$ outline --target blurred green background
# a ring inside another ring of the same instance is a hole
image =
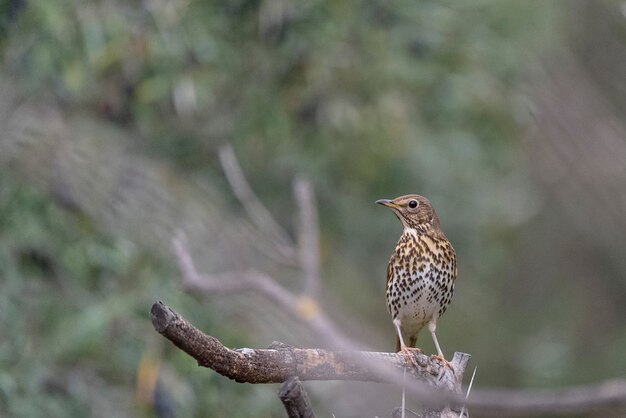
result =
[[[263,256],[264,237],[250,221],[227,183],[218,158],[219,147],[231,144],[252,187],[281,225],[294,237],[298,228],[292,192],[292,179],[304,175],[313,182],[319,206],[323,286],[322,308],[348,335],[384,352],[394,348],[394,335],[384,302],[385,268],[401,229],[394,216],[372,202],[412,192],[430,197],[458,254],[459,274],[454,302],[438,324],[438,337],[447,356],[456,351],[472,353],[472,365],[478,365],[477,386],[560,387],[626,375],[626,8],[622,1],[310,1],[89,0],[0,0],[0,411],[0,416],[45,417],[278,417],[285,416],[274,386],[239,385],[198,366],[153,331],[148,312],[153,301],[162,300],[230,347],[264,347],[275,339],[300,347],[319,345],[319,340],[300,323],[257,294],[205,296],[183,291],[169,242],[179,228],[188,232],[198,268],[210,274],[255,267],[297,293],[302,283],[301,272]],[[329,382],[306,384],[319,416],[387,416],[399,402],[399,390],[382,385]],[[157,396],[141,395],[147,389],[137,375],[159,371]],[[435,351],[429,337],[423,334],[417,342],[428,352]]]

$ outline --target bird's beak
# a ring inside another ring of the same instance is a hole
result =
[[[375,202],[375,203],[394,209],[399,209],[399,206],[393,203],[393,201],[388,199],[380,199]]]

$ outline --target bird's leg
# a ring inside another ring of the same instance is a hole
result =
[[[449,366],[453,372],[454,374],[454,369],[450,364],[445,358],[438,342],[435,331],[436,329],[436,318],[434,318],[428,323],[428,327],[431,334],[436,347],[438,353],[436,357],[437,359],[442,361],[445,366]]]
[[[429,333],[430,332],[437,350],[437,357],[444,361],[445,361],[445,358],[438,342],[435,331],[436,331],[436,318],[433,318],[428,324]]]
[[[400,343],[400,351],[405,357],[408,360],[412,363],[415,368],[419,367],[411,352],[412,350],[405,345],[401,330],[401,321],[397,318],[393,320],[393,321]],[[422,350],[416,349],[420,352]]]
[[[400,326],[401,326],[401,324],[400,320],[396,318],[396,319],[393,320],[393,323],[395,327],[398,337],[400,342],[401,350],[405,350],[407,348],[404,342]]]
[[[400,324],[400,320],[396,318],[393,321],[400,343],[401,348],[401,352],[406,356],[407,354],[406,350],[407,348],[404,342],[401,331]],[[406,364],[403,371],[402,397],[401,414],[401,418],[406,418],[405,411],[406,389]],[[412,357],[408,357],[412,360],[413,362]]]

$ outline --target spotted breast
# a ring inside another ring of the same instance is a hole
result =
[[[445,312],[453,297],[455,280],[457,275],[456,256],[454,249],[440,228],[439,220],[430,202],[421,195],[407,195],[391,200],[381,200],[376,202],[391,208],[403,224],[403,232],[392,253],[387,270],[386,299],[387,305],[398,334],[396,350],[415,346],[418,334],[424,326],[428,325],[439,355],[444,358],[435,333],[437,319]]]

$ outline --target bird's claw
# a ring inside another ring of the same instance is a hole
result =
[[[405,347],[401,347],[400,353],[404,356],[407,361],[411,363],[415,368],[419,367],[419,365],[415,359],[414,354],[416,351],[419,355],[423,353],[421,349],[419,348],[411,348],[404,346]]]
[[[451,363],[446,360],[443,356],[438,354],[439,355],[435,355],[431,356],[431,358],[439,361],[442,365],[440,376],[443,375],[443,371],[444,371],[446,367],[450,369],[451,370],[453,374],[455,374],[455,370]]]

